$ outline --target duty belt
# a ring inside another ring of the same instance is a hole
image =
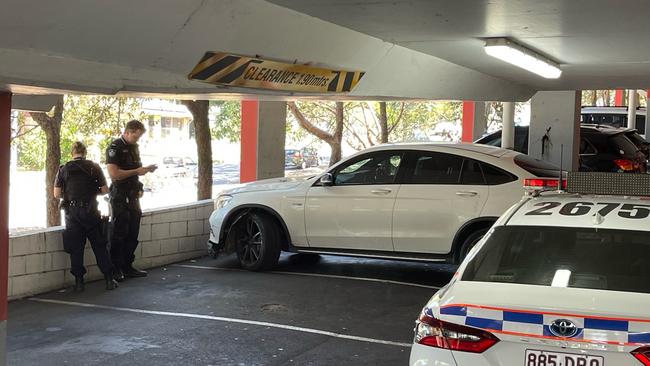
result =
[[[92,203],[91,202],[87,202],[71,200],[72,201],[68,201],[68,206],[71,207],[80,207],[78,208],[90,207]]]

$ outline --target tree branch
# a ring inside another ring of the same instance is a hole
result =
[[[399,113],[393,124],[388,130],[389,135],[390,135],[401,121],[405,110],[405,102],[401,102],[400,112]]]
[[[308,132],[320,139],[324,141],[329,142],[335,140],[335,135],[323,130],[316,126],[304,116],[295,103],[296,102],[287,102],[287,106],[296,119],[299,125],[303,128]]]

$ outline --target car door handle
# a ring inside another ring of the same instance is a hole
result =
[[[390,189],[375,189],[370,191],[372,192],[370,193],[375,194],[388,194],[392,192],[392,190]]]
[[[457,196],[466,197],[473,197],[478,195],[478,192],[472,191],[458,191],[455,193]]]

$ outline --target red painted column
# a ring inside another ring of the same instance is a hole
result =
[[[462,101],[462,125],[461,142],[473,142],[474,115],[475,110],[473,101]]]
[[[11,93],[5,92],[0,92],[0,323],[7,320],[8,273],[9,242],[8,231],[9,197],[10,153],[11,125]],[[4,345],[0,346],[4,349]]]
[[[624,106],[624,90],[615,90],[614,105],[617,106]]]
[[[241,102],[241,143],[240,174],[240,182],[243,183],[254,181],[257,179],[257,140],[258,118],[258,101],[254,100],[245,100]]]

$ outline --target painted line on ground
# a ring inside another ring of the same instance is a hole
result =
[[[342,339],[351,340],[369,343],[402,347],[407,348],[411,347],[411,343],[406,343],[376,339],[321,330],[267,322],[207,315],[187,313],[160,311],[121,307],[93,304],[89,303],[75,302],[51,299],[39,298],[28,298],[31,301],[89,308],[109,310],[142,314],[199,319],[242,324],[281,329],[325,336]]]
[[[433,286],[414,283],[372,278],[348,276],[313,273],[278,271],[268,271],[267,273],[312,277],[316,277],[340,279],[373,282],[383,283],[431,289],[438,290],[441,288]],[[225,271],[235,271],[248,272],[250,271],[236,268],[227,268],[206,266],[194,265],[175,264],[171,266],[177,267],[208,270]]]

